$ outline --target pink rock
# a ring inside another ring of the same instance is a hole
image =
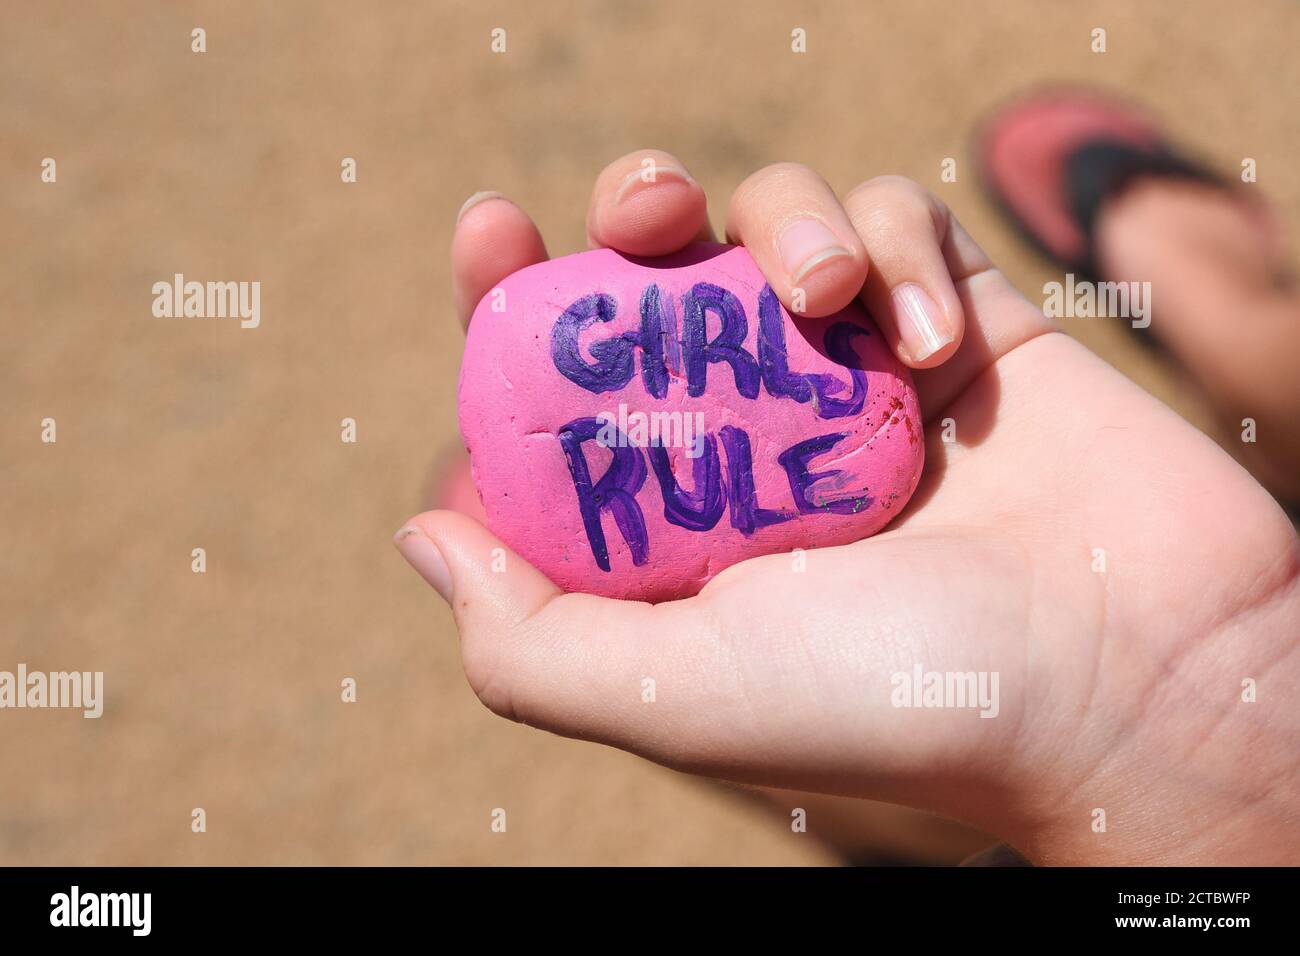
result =
[[[724,568],[755,555],[848,543],[876,533],[901,511],[918,483],[923,460],[921,418],[909,371],[897,361],[865,312],[857,303],[828,318],[793,320],[776,299],[746,249],[699,243],[670,258],[638,259],[607,250],[591,251],[528,267],[508,277],[479,303],[470,325],[459,386],[460,423],[489,528],[564,589],[651,602],[690,596]]]

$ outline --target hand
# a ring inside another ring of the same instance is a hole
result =
[[[911,181],[892,177],[869,180],[839,201],[826,183],[808,168],[785,164],[758,171],[737,189],[727,215],[728,239],[745,244],[786,306],[802,288],[806,315],[828,315],[859,294],[902,360],[913,368],[927,427],[926,473],[908,508],[885,532],[856,544],[807,552],[803,574],[782,553],[726,569],[695,598],[655,606],[562,592],[513,553],[503,574],[489,570],[498,540],[471,518],[440,510],[417,516],[398,535],[399,548],[453,606],[468,680],[484,703],[498,714],[561,734],[611,744],[677,769],[756,784],[877,798],[934,810],[998,834],[1039,863],[1294,863],[1300,856],[1300,553],[1294,530],[1271,498],[1215,444],[1053,326],[1015,291],[940,201]],[[590,242],[635,254],[665,254],[710,233],[704,192],[672,155],[643,151],[613,162],[597,180],[587,220]],[[452,244],[461,317],[505,275],[547,257],[538,229],[518,206],[496,197],[465,209]],[[974,709],[895,707],[893,674],[923,671],[998,673],[998,713],[983,720]],[[658,166],[654,183],[635,179],[646,157]],[[783,226],[811,218],[828,230],[801,224],[793,239]],[[837,251],[807,267],[830,236]],[[645,677],[655,680],[655,702],[642,702]],[[1257,701],[1242,701],[1245,680],[1255,681]]]

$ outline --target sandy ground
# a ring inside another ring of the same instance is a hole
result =
[[[536,215],[554,255],[579,249],[589,185],[605,161],[644,145],[676,151],[710,192],[716,226],[730,190],[757,166],[782,159],[812,163],[841,191],[878,172],[905,173],[939,192],[1023,290],[1039,290],[1052,269],[1020,244],[978,193],[967,146],[973,123],[1004,97],[1047,82],[1078,82],[1133,94],[1166,116],[1177,137],[1227,172],[1256,157],[1261,183],[1291,225],[1300,220],[1300,179],[1295,174],[1298,8],[1295,3],[802,3],[73,3],[9,4],[0,34],[1,309],[0,668],[104,670],[108,693],[101,720],[53,710],[0,711],[0,863],[819,864],[835,858],[736,790],[676,775],[620,753],[508,724],[482,709],[462,679],[449,614],[392,550],[390,535],[419,506],[429,470],[455,438],[454,393],[462,335],[449,310],[447,248],[456,208],[476,189],[504,190]],[[152,285],[174,275],[262,282],[262,326],[152,318]],[[1197,424],[1210,421],[1184,380],[1111,327],[1093,323],[1070,329]],[[958,834],[926,845],[928,859],[957,856],[971,840]],[[876,817],[887,842],[918,823]],[[508,53],[490,54],[489,31],[506,27]],[[808,54],[789,52],[792,28],[808,30]],[[1108,29],[1108,53],[1089,52],[1094,26]],[[358,183],[340,183],[341,158],[357,159]],[[943,158],[958,158],[958,182],[939,182]],[[57,183],[40,182],[42,158],[57,159]],[[207,53],[190,52],[193,27],[207,29]],[[357,420],[358,443],[340,441],[342,418]],[[191,549],[206,549],[207,573],[191,573]],[[44,418],[57,420],[57,444],[40,442]],[[490,832],[491,812],[507,809],[507,833]],[[345,677],[357,680],[358,702],[339,699]],[[191,811],[206,810],[207,832],[191,833]]]

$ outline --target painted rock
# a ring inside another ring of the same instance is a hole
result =
[[[829,318],[792,320],[743,247],[698,243],[671,257],[644,260],[601,249],[537,264],[509,276],[479,303],[469,328],[459,387],[460,425],[488,525],[507,545],[565,589],[652,602],[690,596],[726,567],[755,555],[848,543],[875,534],[901,511],[918,482],[923,460],[921,419],[911,378],[857,302]]]

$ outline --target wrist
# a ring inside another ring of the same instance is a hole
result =
[[[1052,775],[1067,782],[1037,793],[1033,805],[1045,810],[1023,821],[1012,843],[1035,863],[1068,865],[1296,865],[1300,859],[1300,709],[1296,705],[1300,676],[1300,659],[1295,646],[1300,630],[1300,589],[1292,582],[1205,638],[1188,641],[1189,651],[1152,686],[1143,689],[1144,702],[1104,721],[1094,716],[1081,729],[1069,764],[1077,772]]]

